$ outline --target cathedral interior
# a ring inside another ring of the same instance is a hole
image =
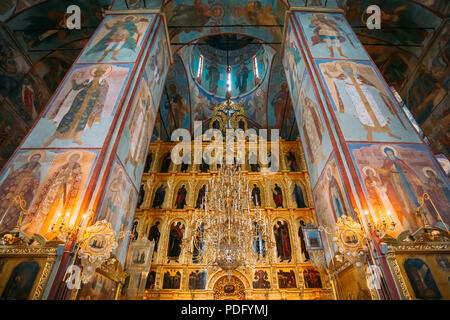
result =
[[[0,4],[0,300],[450,300],[450,99],[448,95],[450,82],[450,1],[441,0],[155,0],[2,0]]]

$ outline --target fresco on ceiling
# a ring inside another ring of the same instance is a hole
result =
[[[25,122],[18,116],[14,110],[14,106],[10,105],[10,103],[5,99],[1,99],[0,102],[0,170],[5,165],[16,149],[19,144],[25,136],[29,129]]]
[[[384,84],[381,77],[371,63],[362,61],[355,62],[338,60],[334,61],[317,59],[315,62],[319,70],[323,81],[326,86],[326,91],[332,102],[332,107],[345,139],[352,141],[361,141],[363,136],[369,141],[387,141],[398,142],[403,141],[420,142],[418,135],[411,127],[405,115],[399,108],[391,92]]]
[[[248,45],[243,48],[234,50],[226,51],[215,49],[209,46],[194,46],[191,56],[191,75],[196,81],[207,93],[221,98],[225,98],[227,85],[227,59],[228,64],[231,68],[231,96],[236,97],[243,96],[255,90],[265,78],[272,54],[270,50],[264,46],[259,44],[257,45]],[[203,55],[203,65],[199,68],[200,55]],[[256,64],[253,58],[256,57]]]
[[[148,84],[148,81],[145,75],[140,82],[139,87],[132,106],[127,118],[125,126],[122,133],[117,151],[118,156],[128,173],[136,188],[140,183],[151,134],[154,126],[156,114]]]
[[[272,66],[270,77],[270,82],[268,90],[268,105],[267,109],[268,117],[268,124],[270,128],[275,128],[280,129],[280,136],[285,139],[289,139],[294,128],[296,127],[294,111],[283,67],[279,61],[279,55],[277,55]]]
[[[170,132],[178,128],[185,128],[190,129],[191,124],[190,113],[189,85],[184,65],[179,55],[175,55],[174,60],[174,65],[169,69],[159,109],[161,113],[166,129]]]
[[[47,86],[50,92],[54,92],[57,88],[72,65],[87,42],[87,40],[78,40],[63,46],[52,52],[34,64],[33,68],[41,79],[42,79]]]
[[[416,0],[414,1],[426,7],[428,7],[438,14],[440,14],[444,15],[449,12],[450,8],[450,3],[446,0]]]
[[[386,144],[352,143],[348,145],[355,163],[358,169],[358,174],[363,186],[366,198],[370,201],[371,218],[376,221],[381,222],[380,212],[384,214],[385,219],[388,220],[387,212],[389,211],[397,225],[393,233],[396,236],[403,231],[414,231],[423,226],[422,220],[415,213],[417,207],[423,202],[422,197],[423,193],[427,192],[445,223],[450,223],[450,215],[448,211],[450,200],[450,183],[425,145],[414,145],[400,144],[390,145]],[[436,225],[440,220],[431,203],[426,202],[424,209],[427,219],[432,225]]]
[[[450,126],[450,114],[449,110],[450,102],[450,97],[448,94],[445,99],[435,108],[433,112],[425,121],[422,125],[422,129],[426,136],[429,140],[431,144],[432,149],[435,154],[440,153],[450,156],[450,134],[449,130]]]
[[[153,99],[153,105],[155,108],[159,106],[168,70],[171,63],[169,53],[169,48],[163,23],[161,22],[154,36],[154,42],[152,46],[148,62],[145,68],[146,75],[149,82],[149,86]]]
[[[390,45],[388,42],[364,35],[358,35],[358,37],[365,47],[369,54],[383,75],[387,83],[398,91],[402,88],[405,83],[417,67],[418,57],[414,54],[402,47],[394,46]]]
[[[301,33],[305,35],[306,40],[308,44],[308,48],[314,58],[358,59],[369,60],[367,55],[349,24],[346,22],[345,17],[341,14],[316,13],[302,12],[296,12],[296,17],[300,25]]]
[[[433,35],[434,30],[438,27],[442,20],[430,11],[424,9],[421,5],[417,4],[412,1],[396,0],[389,1],[377,0],[338,0],[339,6],[345,10],[347,20],[353,26],[359,26],[364,25],[367,20],[367,14],[365,9],[371,5],[378,5],[381,9],[381,29],[376,29],[372,30],[365,28],[358,28],[358,33],[362,34],[366,34],[385,41],[395,45],[404,44],[413,45],[409,48],[414,51],[419,55]],[[419,28],[415,32],[411,32],[411,28]]]
[[[100,25],[97,31],[92,37],[88,45],[77,62],[80,63],[97,63],[134,62],[138,56],[142,44],[146,37],[153,20],[155,19],[155,15],[123,15],[111,16],[105,18]]]
[[[333,154],[327,163],[319,178],[317,183],[312,192],[319,225],[324,226],[324,232],[322,232],[326,239],[327,244],[323,244],[328,262],[330,260],[337,248],[336,248],[332,239],[337,219],[343,215],[353,216],[350,203],[347,192],[343,185],[341,173],[337,166],[335,154]]]
[[[300,84],[301,88],[299,93],[295,93],[298,97],[299,102],[294,108],[298,126],[305,154],[311,185],[314,186],[332,150],[331,140],[313,87],[313,82],[308,72],[306,70]]]
[[[3,171],[0,177],[0,232],[8,230],[15,226],[21,210],[13,198],[19,194],[26,203],[27,215],[23,222],[23,230],[30,234],[39,233],[49,239],[54,237],[52,230],[59,227],[62,222],[73,224],[81,219],[81,215],[77,216],[82,197],[86,187],[86,182],[90,177],[98,155],[98,151],[67,150],[42,150],[24,151],[17,152],[13,159]]]
[[[112,227],[116,234],[116,239],[118,246],[113,252],[121,263],[125,263],[128,245],[130,238],[125,232],[130,230],[133,222],[137,200],[137,191],[125,170],[116,157],[115,157],[112,164],[104,192],[99,203],[96,216],[96,221],[105,220],[111,223]]]
[[[45,113],[23,145],[24,148],[37,147],[101,147],[117,110],[118,103],[128,78],[132,65],[76,65],[72,70],[49,105]]]
[[[406,96],[405,102],[419,124],[423,124],[433,111],[444,99],[450,89],[450,23],[447,24],[432,45],[419,66],[415,75],[408,82],[406,86],[402,89],[403,96]]]
[[[167,4],[164,11],[166,15],[170,32],[170,38],[182,42],[189,42],[209,34],[230,33],[234,33],[247,34],[263,40],[267,42],[281,42],[282,32],[282,27],[280,27],[284,20],[285,5],[281,1],[273,0],[266,0],[254,1],[244,0],[239,2],[221,1],[191,0],[174,0]],[[240,27],[221,27],[221,25],[243,25]],[[244,25],[260,25],[260,27],[249,27]],[[193,21],[195,21],[195,27],[191,27]],[[182,28],[172,28],[170,27],[181,27]]]
[[[43,2],[47,0],[3,0],[0,5],[0,21],[5,21],[12,17],[14,15],[16,15],[25,10],[33,6]]]
[[[172,1],[170,0],[154,0],[150,1],[144,0],[117,0],[115,1],[114,1],[112,9],[114,10],[139,9],[160,9],[164,2]]]
[[[17,40],[28,53],[33,62],[41,59],[50,52],[63,45],[77,40],[90,37],[93,31],[92,26],[97,26],[103,18],[104,10],[104,1],[68,0],[55,0],[44,2],[38,6],[38,10],[26,10],[8,21],[7,25],[13,32]],[[70,30],[66,28],[66,21],[69,16],[66,12],[69,5],[77,5],[81,8],[82,24],[81,30]]]

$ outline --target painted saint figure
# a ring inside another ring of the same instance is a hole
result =
[[[311,39],[313,46],[322,43],[326,44],[330,52],[330,57],[335,57],[334,48],[338,51],[341,57],[348,58],[342,51],[341,43],[346,41],[346,38],[341,35],[341,31],[338,23],[324,14],[316,13],[311,16],[310,21],[310,25],[314,30],[314,35]]]
[[[21,209],[18,203],[14,201],[15,196],[20,196],[25,202],[25,209],[29,208],[38,189],[41,177],[41,165],[40,161],[44,160],[45,154],[37,152],[30,155],[27,162],[16,170],[12,166],[7,177],[0,185],[0,232],[12,230],[15,226],[21,212]]]
[[[254,275],[253,288],[256,289],[268,289],[270,288],[270,284],[267,271],[261,270],[257,270]]]
[[[286,154],[287,163],[290,169],[290,171],[295,172],[296,172],[300,171],[299,167],[297,163],[295,155],[291,152],[289,151],[287,155]]]
[[[112,50],[113,53],[111,57],[112,60],[118,60],[117,55],[122,49],[128,49],[134,52],[135,51],[140,38],[142,35],[140,34],[136,23],[143,21],[148,22],[149,20],[145,18],[141,18],[138,22],[136,16],[126,16],[126,17],[115,22],[111,25],[107,22],[104,27],[111,30],[90,49],[87,51],[86,55],[97,54],[95,53],[104,52],[98,62],[102,62]]]
[[[180,187],[177,193],[177,199],[176,197],[175,205],[176,209],[183,209],[186,203],[186,199],[187,191],[185,187],[185,185],[182,185],[181,189]]]
[[[176,85],[172,83],[168,88],[168,94],[170,101],[170,107],[172,114],[172,118],[171,118],[173,122],[171,127],[173,131],[174,130],[182,127],[182,123],[185,116],[189,111],[189,108],[182,96],[178,93]]]
[[[67,162],[61,166],[51,175],[37,192],[32,203],[24,222],[23,230],[29,234],[40,233],[46,234],[49,230],[50,224],[56,212],[67,213],[71,213],[75,210],[76,200],[81,189],[82,177],[82,168],[79,162],[81,158],[81,154],[77,152],[69,153]]]
[[[206,185],[204,184],[200,189],[198,192],[198,195],[196,203],[196,209],[203,209],[203,202],[206,192]]]
[[[181,247],[184,230],[182,225],[181,222],[176,222],[178,223],[173,223],[170,229],[169,239],[168,252],[167,257],[168,255],[168,262],[169,264],[170,260],[175,260],[178,264],[178,259],[181,252]]]
[[[160,232],[158,228],[160,221],[156,221],[154,225],[150,228],[148,238],[151,241],[155,241],[154,252],[157,252],[159,240],[160,238]]]
[[[162,161],[161,168],[160,172],[163,173],[167,173],[169,169],[171,162],[171,156],[169,152],[164,158]]]
[[[47,148],[55,139],[68,140],[72,140],[72,142],[80,145],[84,144],[79,139],[87,127],[91,128],[95,122],[100,122],[101,118],[101,114],[109,89],[108,81],[104,78],[111,72],[112,67],[108,65],[102,65],[92,68],[90,74],[94,77],[90,80],[85,80],[83,83],[79,84],[72,78],[72,90],[78,91],[69,109],[62,118],[58,125],[55,132],[49,140],[43,144]],[[63,100],[57,110],[49,115],[49,118],[55,118],[65,100]]]
[[[419,299],[442,299],[442,294],[441,294],[434,278],[429,267],[423,260],[419,259],[407,259],[404,263],[404,267],[410,283],[412,287],[416,297]]]
[[[144,201],[145,195],[145,193],[144,184],[141,184],[138,197],[137,208],[141,208],[140,207]]]
[[[220,79],[220,73],[216,65],[212,64],[204,67],[208,70],[206,77],[206,79],[209,84],[208,88],[211,93],[216,94],[218,89],[218,82]]]
[[[155,192],[154,200],[153,203],[152,208],[157,208],[161,209],[163,207],[161,207],[164,201],[165,195],[165,187],[162,183],[161,185]]]
[[[239,94],[244,94],[247,90],[247,80],[250,72],[247,66],[244,62],[241,62],[239,68],[236,73],[236,82],[235,84],[238,90],[239,90]]]
[[[256,206],[261,206],[261,192],[259,187],[255,184],[254,183],[251,195],[253,203]]]
[[[283,197],[281,188],[276,184],[275,185],[275,186],[273,190],[272,189],[274,203],[276,208],[281,207],[282,209],[283,205]]]
[[[318,114],[317,113],[318,108],[317,103],[307,96],[304,88],[302,88],[300,92],[300,103],[302,107],[301,124],[301,128],[303,135],[305,139],[305,143],[307,154],[311,162],[317,165],[320,162],[325,159],[322,148],[322,143],[323,137],[324,127]]]
[[[291,249],[288,226],[286,222],[277,221],[277,225],[274,226],[274,234],[276,242],[277,256],[280,260],[280,262],[282,262],[288,259],[288,263],[291,262],[292,257],[291,256]]]
[[[303,263],[309,260],[310,258],[308,251],[307,252],[305,237],[304,230],[303,230],[306,226],[305,222],[302,220],[300,220],[300,225],[298,231],[298,235],[300,240],[301,246],[301,252],[303,253],[304,257]]]
[[[286,112],[286,110],[290,110],[292,107],[292,103],[290,97],[287,83],[283,82],[281,85],[280,89],[272,99],[272,104],[276,121],[275,124],[275,128],[282,129],[283,121],[286,115],[286,121],[291,121],[293,120],[290,112]]]
[[[336,219],[346,214],[346,208],[344,204],[344,198],[340,186],[335,178],[332,173],[330,168],[328,166],[327,170],[328,186],[328,193],[329,199],[333,213]]]
[[[22,99],[23,105],[25,109],[33,120],[37,118],[38,114],[36,110],[35,102],[35,93],[31,82],[29,76],[26,76],[23,83],[22,88]]]
[[[148,173],[150,171],[152,164],[153,158],[152,153],[149,153],[146,158],[146,160],[144,168],[144,172]]]
[[[295,184],[294,187],[293,193],[295,200],[297,204],[297,208],[305,208],[307,207],[305,201],[302,189],[298,184]]]

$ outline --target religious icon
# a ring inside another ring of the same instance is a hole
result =
[[[171,260],[175,260],[178,264],[178,260],[181,252],[181,247],[183,239],[184,229],[184,227],[181,222],[175,222],[171,225],[170,230],[168,248],[168,264]]]
[[[178,190],[176,199],[175,204],[176,209],[184,209],[184,207],[186,203],[186,199],[187,191],[184,184]]]
[[[256,206],[261,206],[261,192],[259,187],[255,184],[253,184],[253,187],[251,195],[253,203]]]
[[[210,92],[216,95],[218,87],[218,83],[220,79],[220,73],[216,65],[215,64],[211,64],[204,67],[208,70],[207,76],[206,74],[206,79],[208,82],[208,87]]]
[[[164,273],[163,284],[163,289],[180,289],[181,281],[181,275],[180,271],[169,270]]]
[[[22,210],[17,202],[14,201],[15,196],[18,195],[24,200],[25,205],[24,209],[29,209],[35,194],[38,190],[40,184],[41,174],[41,161],[45,160],[45,152],[41,151],[37,151],[30,154],[26,163],[15,170],[11,167],[6,178],[0,185],[0,232],[12,230],[15,226]]]
[[[204,223],[202,222],[198,228],[197,226],[197,233],[195,241],[195,243],[193,246],[193,254],[192,259],[193,263],[200,263],[201,257],[202,259],[203,249],[205,242],[202,238],[202,236],[204,232]]]
[[[160,232],[158,228],[160,221],[156,221],[154,225],[150,228],[148,238],[151,241],[155,241],[154,252],[157,252],[159,240],[160,238]]]
[[[110,65],[100,65],[92,68],[90,71],[92,78],[79,84],[72,78],[72,90],[78,92],[71,105],[60,121],[55,120],[55,124],[58,125],[55,132],[48,141],[43,144],[47,148],[55,139],[70,140],[80,145],[84,144],[79,139],[83,133],[86,127],[91,128],[95,122],[100,122],[101,114],[109,89],[109,85],[106,76],[111,72],[112,68]],[[48,117],[55,119],[67,97],[61,101],[61,105],[53,112]]]
[[[36,110],[35,92],[32,85],[30,76],[26,76],[23,83],[22,88],[22,101],[24,109],[28,112],[30,116],[33,120],[37,118],[38,114]]]
[[[198,195],[196,203],[196,209],[203,209],[203,201],[205,197],[206,191],[206,185],[204,184],[200,189],[198,192]]]
[[[163,173],[167,173],[169,169],[171,162],[171,157],[170,153],[167,153],[165,157],[164,157],[161,165],[161,169],[160,172]]]
[[[161,209],[164,201],[166,190],[165,192],[165,187],[162,183],[157,189],[155,192],[154,200],[153,203],[152,208],[157,208]]]
[[[273,226],[274,231],[274,235],[276,243],[277,256],[280,262],[287,260],[289,264],[292,258],[291,253],[291,247],[287,222],[278,221],[276,225]]]
[[[189,276],[189,290],[204,290],[206,286],[207,272],[208,271],[204,271],[200,272],[200,270],[195,270],[195,272],[191,272]]]
[[[302,189],[298,184],[294,184],[294,188],[293,193],[297,206],[297,208],[307,208]]]
[[[263,270],[256,270],[254,274],[253,288],[256,289],[270,289],[270,283],[267,271]]]
[[[182,127],[183,120],[185,116],[189,111],[189,108],[185,100],[177,91],[177,86],[173,83],[168,86],[168,95],[170,103],[170,109],[172,112],[172,118],[171,116],[172,121],[171,126],[172,130]]]
[[[150,290],[154,289],[155,285],[156,276],[156,272],[154,271],[150,271],[147,277],[146,286],[145,284],[145,289],[149,289]]]
[[[303,272],[304,281],[305,285],[305,288],[322,288],[322,284],[321,280],[320,273],[319,271],[313,268],[306,268]]]
[[[414,259],[410,258],[405,261],[404,264],[405,271],[407,275],[416,297],[419,299],[442,299],[442,296],[436,283],[429,267],[423,260],[419,259]]]
[[[322,145],[324,128],[321,119],[318,114],[318,106],[316,102],[312,99],[308,97],[304,88],[302,88],[299,95],[302,113],[301,118],[301,122],[300,126],[304,137],[306,150],[309,158],[312,163],[317,164],[326,158],[323,153]]]
[[[80,163],[82,155],[81,152],[74,151],[67,154],[67,162],[55,170],[53,174],[47,178],[44,184],[40,187],[35,196],[24,222],[23,231],[31,234],[43,232],[44,237],[49,230],[50,225],[57,212],[65,214],[74,212],[78,195],[81,190],[83,172]]]
[[[131,232],[132,237],[132,241],[136,241],[138,239],[139,235],[139,234],[137,230],[139,222],[137,221],[136,220],[133,224],[133,226]]]
[[[110,30],[106,35],[93,45],[91,49],[87,50],[86,55],[87,56],[94,54],[103,53],[97,62],[103,62],[110,52],[112,52],[111,60],[118,60],[117,54],[124,49],[128,49],[135,52],[138,44],[142,35],[139,31],[139,29],[136,24],[140,22],[147,22],[150,20],[146,18],[139,18],[136,16],[126,16],[118,19],[114,19],[114,23],[110,24],[107,21],[104,26],[105,29]]]
[[[208,172],[210,167],[208,163],[202,158],[202,162],[199,166],[200,172],[202,173],[206,173]]]
[[[386,133],[390,138],[401,139],[392,133],[390,123],[391,119],[385,115],[387,112],[396,117],[404,129],[406,128],[402,120],[395,104],[382,84],[372,66],[365,65],[365,64],[346,61],[333,61],[335,62],[323,63],[320,66],[325,76],[327,84],[336,108],[340,113],[347,113],[357,118],[366,132],[368,141],[373,141],[373,133]],[[344,101],[352,101],[344,105]]]
[[[126,164],[130,161],[134,168],[133,172],[136,179],[136,171],[138,164],[143,162],[147,147],[153,127],[154,120],[154,112],[152,106],[152,100],[147,86],[145,81],[143,80],[141,89],[139,93],[128,121],[129,143],[129,148],[127,156],[123,163]]]
[[[300,225],[298,231],[298,235],[300,240],[301,246],[301,251],[304,256],[303,262],[305,262],[309,260],[310,259],[309,254],[306,247],[306,240],[305,242],[306,236],[304,232],[304,229],[306,226],[305,222],[302,220],[300,220]]]
[[[32,289],[40,268],[38,263],[34,261],[30,261],[28,262],[22,262],[16,266],[13,270],[5,287],[0,298],[2,300],[28,300]]]
[[[150,171],[152,163],[153,158],[152,157],[152,153],[148,153],[148,155],[147,155],[145,164],[144,168],[144,172],[148,173]]]
[[[257,259],[264,258],[266,254],[265,244],[265,240],[262,237],[261,230],[262,232],[261,227],[258,223],[254,221],[253,226],[256,230],[257,237],[253,239],[253,250],[258,254]]]
[[[287,155],[286,154],[287,163],[290,169],[290,171],[295,172],[296,172],[300,171],[299,167],[297,163],[295,155],[291,152],[289,151]]]
[[[422,170],[424,177],[426,178],[423,186],[425,190],[429,195],[432,201],[437,204],[437,208],[445,208],[449,206],[450,200],[450,190],[444,182],[438,175],[435,170],[429,167],[424,167]],[[433,217],[429,217],[435,220],[438,215],[432,204],[428,201],[426,201],[426,205],[428,209],[428,211],[433,213]]]
[[[278,273],[278,279],[279,287],[280,289],[295,288],[297,287],[296,282],[294,270],[285,271],[283,270],[279,270]]]
[[[256,154],[253,152],[252,152],[249,157],[249,161],[251,172],[259,172],[260,170],[260,164],[258,163]]]
[[[334,19],[330,18],[326,15],[321,13],[316,13],[311,16],[310,21],[310,26],[314,28],[314,35],[311,39],[312,45],[316,45],[319,43],[325,43],[330,51],[330,57],[335,57],[334,49],[338,49],[337,50],[341,57],[348,58],[347,56],[342,53],[341,43],[346,41],[348,39],[354,48],[355,47],[350,36],[345,33],[345,32]],[[345,37],[340,34],[343,33]]]
[[[138,197],[137,208],[141,208],[140,207],[144,201],[145,195],[145,189],[143,184],[141,184]]]
[[[281,188],[276,184],[275,185],[275,186],[273,190],[272,189],[274,203],[276,208],[281,207],[282,209],[283,205],[283,197]]]

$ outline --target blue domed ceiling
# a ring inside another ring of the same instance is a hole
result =
[[[266,76],[270,53],[266,53],[266,47],[256,40],[248,37],[236,35],[226,35],[224,36],[215,36],[200,40],[196,44],[191,47],[191,52],[190,69],[192,78],[195,79],[196,84],[202,88],[208,94],[218,98],[225,98],[227,85],[227,65],[230,66],[230,71],[231,97],[234,98],[242,97],[252,92],[259,87],[264,80]]]

